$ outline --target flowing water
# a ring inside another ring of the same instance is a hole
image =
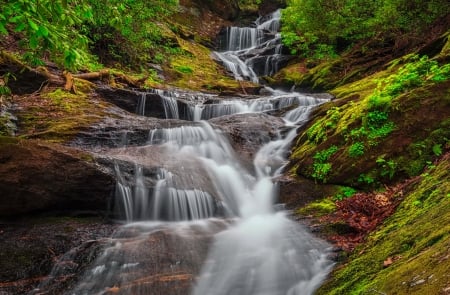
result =
[[[252,294],[283,295],[311,295],[328,273],[332,264],[327,258],[327,244],[315,238],[296,222],[290,220],[285,212],[274,209],[278,190],[274,180],[282,172],[290,145],[296,134],[296,129],[307,120],[311,109],[326,100],[298,93],[268,90],[271,94],[248,100],[232,98],[220,100],[213,95],[153,90],[162,97],[166,118],[180,118],[179,101],[187,102],[183,117],[189,120],[182,126],[149,130],[148,141],[139,148],[140,158],[152,157],[156,152],[165,157],[151,174],[143,161],[134,160],[134,172],[131,177],[116,162],[116,205],[125,224],[113,237],[101,242],[102,248],[86,269],[76,271],[84,273],[75,284],[64,289],[64,294],[141,294],[248,295]],[[267,67],[263,74],[267,75],[275,70],[272,62],[281,51],[279,43],[279,11],[267,17],[258,19],[255,28],[228,28],[227,33],[226,52],[216,53],[237,79],[247,79],[257,82],[258,76],[252,66],[256,57],[249,52],[256,48],[275,47],[274,57],[265,61]],[[253,159],[253,167],[249,168],[242,164],[226,133],[206,120],[236,114],[267,112],[286,109],[283,118],[287,132],[279,132],[278,136],[260,147]],[[50,277],[55,277],[69,267],[67,261],[73,260],[78,252],[74,250],[66,255],[57,265]],[[144,115],[146,102],[144,93],[138,103],[137,114]],[[44,292],[51,285],[49,279],[35,293]],[[133,150],[124,146],[120,152],[126,155]],[[242,61],[242,56],[251,56]]]

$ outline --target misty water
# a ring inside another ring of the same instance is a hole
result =
[[[266,87],[265,94],[251,99],[235,98],[217,98],[210,94],[173,91],[152,90],[162,98],[166,119],[180,119],[180,112],[177,101],[181,98],[190,103],[185,114],[186,124],[170,128],[149,129],[147,142],[139,147],[139,152],[126,146],[118,149],[122,158],[132,157],[134,168],[131,175],[116,162],[115,169],[117,178],[115,208],[117,218],[124,224],[113,236],[100,242],[101,249],[89,258],[87,268],[81,269],[75,284],[66,287],[64,294],[149,294],[242,295],[253,294],[282,295],[312,295],[329,272],[333,263],[327,259],[329,245],[313,236],[302,226],[289,218],[288,213],[275,206],[278,198],[277,178],[283,171],[291,144],[296,136],[298,127],[307,121],[311,109],[327,100],[299,93],[278,91]],[[270,15],[259,19],[252,28],[228,28],[222,50],[214,54],[236,78],[258,82],[261,75],[269,75],[278,70],[278,60],[283,60],[279,32],[279,10]],[[273,140],[267,140],[253,157],[252,167],[243,163],[226,133],[207,120],[237,114],[269,113],[277,110],[285,110],[283,117],[284,125]],[[68,270],[65,261],[73,260],[79,248],[65,254],[48,279],[33,294],[45,294],[53,283],[51,279]],[[149,170],[146,160],[157,152],[163,164]],[[144,115],[146,103],[144,93],[139,101],[137,115]],[[264,48],[272,48],[270,56],[260,55]],[[262,73],[254,68],[257,63],[265,65]],[[259,54],[251,53],[256,49]]]

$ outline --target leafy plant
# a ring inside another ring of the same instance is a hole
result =
[[[181,66],[176,66],[175,69],[180,72],[185,74],[189,74],[193,73],[193,69],[189,66],[185,65],[179,65]]]
[[[346,198],[352,197],[357,191],[357,190],[351,187],[341,187],[339,191],[333,198],[333,200],[338,201],[340,201]]]
[[[332,155],[337,152],[338,148],[337,146],[333,145],[327,149],[322,151],[317,152],[313,157],[314,158],[313,169],[312,177],[325,183],[326,179],[332,168],[332,164],[327,162]]]
[[[361,142],[354,142],[349,148],[349,156],[352,157],[358,157],[364,155],[365,148],[363,143]]]
[[[392,179],[396,171],[396,166],[398,165],[394,162],[396,161],[390,160],[387,161],[383,158],[385,157],[378,157],[376,161],[376,162],[381,168],[381,175],[384,176],[389,176],[390,179]]]
[[[439,156],[441,156],[443,152],[442,151],[442,145],[440,144],[435,144],[434,146],[433,144],[432,150],[434,154],[434,155]]]
[[[20,44],[26,51],[24,55],[25,60],[33,65],[38,64],[42,64],[41,57],[45,54],[49,54],[54,60],[68,69],[73,70],[81,67],[92,58],[88,50],[88,38],[77,29],[84,23],[93,21],[93,17],[91,7],[86,1],[68,0],[44,0],[36,1],[32,0],[12,1],[8,1],[0,0],[0,5],[2,9],[0,13],[0,34],[6,35],[13,31],[18,34],[22,34],[23,38]]]
[[[306,133],[309,140],[317,144],[327,139],[327,134],[332,131],[336,129],[337,124],[341,117],[341,115],[339,107],[333,107],[327,111],[327,116],[313,124],[307,131]]]
[[[375,180],[372,176],[365,174],[360,174],[358,178],[358,182],[370,185],[371,184],[375,182]]]
[[[377,88],[369,98],[369,106],[373,109],[385,109],[389,106],[391,101],[400,94],[409,90],[423,85],[431,81],[434,82],[441,82],[450,79],[450,66],[446,64],[442,66],[438,65],[437,61],[431,60],[425,55],[421,57],[417,55],[411,55],[406,64],[399,68],[397,72],[386,78],[379,81]]]

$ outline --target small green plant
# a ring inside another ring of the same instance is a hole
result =
[[[374,183],[375,181],[375,179],[369,175],[364,174],[360,174],[358,178],[358,182],[365,184],[368,184],[369,185]]]
[[[364,155],[365,148],[363,143],[361,142],[354,142],[349,148],[349,156],[352,157],[358,157]]]
[[[327,162],[332,155],[338,150],[337,146],[333,145],[327,149],[316,153],[313,157],[314,158],[313,169],[312,177],[317,180],[320,180],[325,183],[328,175],[332,169],[332,164],[328,162]]]
[[[385,161],[384,157],[380,157],[378,158],[377,158],[376,162],[379,166],[381,169],[381,176],[389,176],[390,179],[392,179],[396,171],[397,164],[392,160]]]
[[[433,144],[432,150],[435,156],[441,156],[443,152],[442,151],[442,145],[440,144],[435,144],[434,146]]]
[[[354,188],[350,187],[341,187],[339,191],[333,198],[333,200],[338,201],[340,201],[346,198],[352,197],[357,191]]]
[[[337,124],[341,117],[341,115],[339,107],[333,107],[327,111],[327,116],[313,124],[308,130],[306,134],[309,140],[317,144],[321,143],[327,139],[327,134],[331,131],[336,130]]]
[[[369,107],[372,109],[386,109],[390,106],[390,102],[399,95],[407,91],[421,86],[430,82],[438,83],[450,79],[450,65],[446,64],[442,66],[438,65],[437,61],[431,60],[425,55],[421,57],[417,55],[411,55],[408,60],[409,62],[399,68],[397,72],[379,81],[377,88],[369,98]]]

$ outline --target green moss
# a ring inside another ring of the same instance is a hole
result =
[[[19,123],[19,136],[33,138],[42,138],[57,142],[69,140],[80,131],[80,129],[86,128],[101,119],[105,115],[106,103],[93,103],[90,93],[93,86],[90,82],[79,81],[75,80],[76,95],[59,88],[49,92],[42,92],[38,99],[31,100],[27,103],[28,107],[23,109],[17,114]]]
[[[239,82],[228,76],[218,64],[210,58],[211,52],[207,47],[181,39],[177,39],[180,45],[185,54],[182,54],[172,57],[168,71],[172,73],[172,80],[170,84],[177,87],[196,90],[204,90],[209,91],[213,90],[218,91],[225,91],[229,90],[236,91],[241,91],[243,87],[254,85],[245,81]]]
[[[326,198],[324,199],[312,202],[305,206],[297,210],[296,213],[300,215],[305,216],[311,215],[315,217],[318,217],[334,212],[336,208],[335,204],[330,198]]]
[[[370,235],[367,242],[353,253],[349,262],[336,270],[331,277],[319,290],[317,294],[369,294],[374,291],[390,294],[439,294],[448,285],[448,262],[445,258],[450,254],[450,201],[448,197],[450,193],[450,163],[447,156],[442,161],[417,183],[411,185],[406,196],[394,215],[387,219],[379,230]],[[382,266],[388,258],[393,260],[393,264],[387,267]],[[420,280],[424,280],[422,284]]]

